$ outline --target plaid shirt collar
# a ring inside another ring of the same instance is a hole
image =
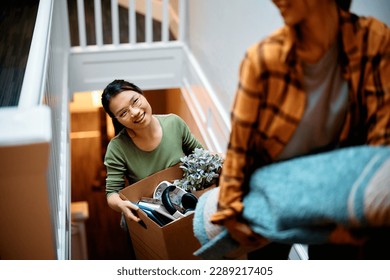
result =
[[[343,76],[346,80],[350,80],[350,73],[349,69],[352,62],[360,63],[361,55],[359,51],[360,48],[357,44],[356,40],[352,40],[356,33],[358,28],[358,17],[355,15],[345,11],[339,9],[339,34],[338,41],[341,46],[339,49],[343,51],[340,54],[342,69]],[[302,74],[302,69],[301,64],[298,59],[295,51],[297,38],[297,32],[295,28],[288,26],[284,26],[283,28],[286,35],[285,42],[282,49],[281,59],[288,65],[297,70],[299,74]]]

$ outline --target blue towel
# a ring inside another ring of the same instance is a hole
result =
[[[199,241],[202,246],[194,254],[203,258],[210,259],[219,259],[238,248],[239,244],[230,237],[227,231],[223,226],[213,225],[208,220],[213,210],[215,211],[217,207],[217,202],[219,191],[218,187],[204,193],[199,199],[195,211],[193,222],[195,236]],[[209,232],[213,231],[213,233]]]
[[[331,237],[337,227],[342,226],[350,230],[359,231],[360,229],[390,227],[390,147],[359,146],[357,147],[345,148],[329,152],[297,158],[269,165],[258,170],[253,174],[250,184],[250,191],[243,201],[244,207],[243,216],[254,231],[272,241],[290,244],[296,243],[313,244],[320,244],[332,242]],[[217,204],[216,200],[208,200],[210,193],[206,193],[199,200],[194,219],[194,232],[203,246],[194,254],[203,258],[222,259],[229,250],[237,249],[238,244],[229,237],[226,229],[221,229],[219,234],[211,239],[207,239],[206,217],[202,214],[206,202]]]

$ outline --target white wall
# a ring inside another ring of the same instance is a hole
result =
[[[352,0],[351,12],[352,11],[358,15],[371,16],[375,17],[378,19],[384,22],[389,26],[390,26],[390,1],[388,0]]]
[[[262,38],[272,30],[283,24],[277,10],[273,5],[271,1],[249,0],[189,0],[189,12],[188,19],[189,23],[188,42],[190,48],[195,57],[198,61],[223,107],[227,109],[226,114],[230,111],[232,101],[237,83],[237,77],[239,64],[247,47]]]
[[[188,17],[189,29],[187,38],[189,47],[209,82],[216,96],[226,110],[225,114],[229,115],[237,84],[239,65],[247,47],[263,38],[274,30],[282,25],[282,20],[271,0],[188,0]],[[390,25],[390,0],[353,0],[351,10],[356,13],[364,15],[373,15]]]

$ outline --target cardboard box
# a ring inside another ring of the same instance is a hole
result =
[[[199,259],[192,254],[201,246],[199,242],[194,235],[193,230],[193,214],[187,216],[176,220],[162,227],[158,225],[148,217],[140,208],[137,212],[143,223],[137,223],[127,218],[127,223],[134,250],[137,258],[141,260],[145,259],[158,260],[156,259],[171,260],[181,260]],[[141,197],[152,197],[154,189],[162,181],[171,181],[181,178],[183,173],[178,164],[169,168],[156,173],[127,187],[120,191],[120,195],[123,199],[127,199],[135,203],[137,203]]]

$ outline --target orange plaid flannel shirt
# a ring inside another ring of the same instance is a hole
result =
[[[231,133],[220,181],[219,210],[212,216],[211,221],[217,224],[224,224],[228,219],[230,224],[240,218],[243,208],[242,199],[248,191],[248,184],[251,174],[258,168],[274,161],[286,145],[296,129],[305,110],[306,96],[303,86],[303,74],[301,64],[295,52],[295,29],[285,26],[254,46],[250,47],[241,63],[239,81],[231,116]],[[385,24],[373,18],[360,17],[340,10],[339,33],[339,49],[343,78],[347,80],[349,89],[349,109],[339,140],[340,147],[363,144],[376,145],[390,145],[390,30]]]

